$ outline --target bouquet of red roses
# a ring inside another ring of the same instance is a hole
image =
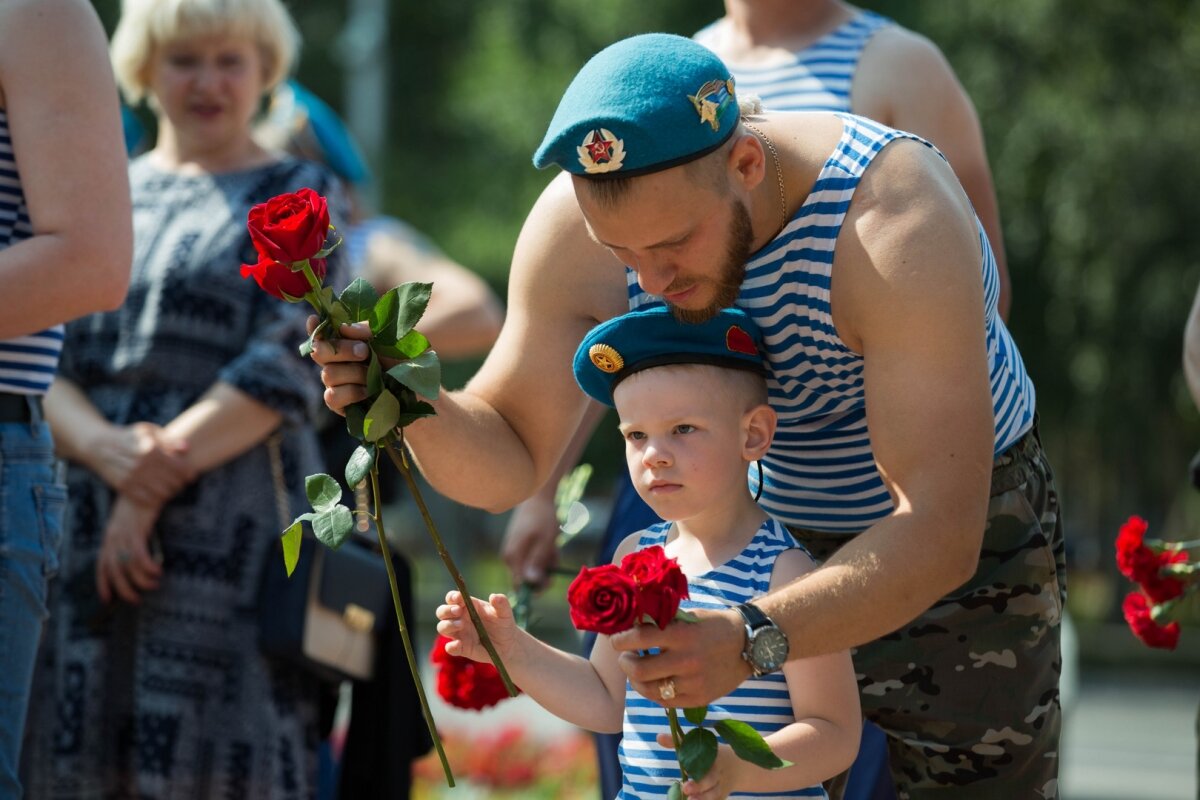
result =
[[[667,557],[662,547],[655,545],[626,555],[619,566],[614,564],[583,568],[568,588],[568,601],[572,623],[579,630],[610,635],[624,631],[644,622],[654,624],[663,629],[674,621],[695,622],[694,616],[680,609],[681,602],[689,596],[687,580],[675,559]],[[748,724],[735,720],[719,720],[710,731],[704,724],[708,707],[686,708],[683,715],[695,728],[684,734],[675,707],[666,708],[682,778],[671,785],[669,798],[682,798],[682,782],[704,777],[716,759],[719,737],[741,758],[763,768],[776,769],[792,765],[774,754],[760,734]]]
[[[301,356],[310,354],[317,337],[335,341],[341,324],[368,321],[372,333],[367,378],[367,400],[346,409],[347,432],[359,443],[345,467],[345,479],[350,488],[369,480],[374,510],[357,512],[341,504],[342,488],[336,479],[326,474],[307,476],[305,489],[314,511],[300,515],[282,534],[285,565],[290,576],[299,558],[303,524],[309,522],[318,541],[335,549],[352,533],[355,513],[366,514],[375,524],[382,552],[389,552],[382,519],[377,457],[385,454],[401,472],[444,563],[464,596],[470,596],[466,584],[441,540],[410,469],[403,447],[403,426],[436,412],[425,400],[437,399],[440,388],[440,364],[427,339],[415,327],[430,300],[431,284],[408,282],[379,295],[368,282],[358,277],[339,294],[322,285],[326,272],[326,258],[340,243],[340,239],[329,241],[332,229],[326,199],[304,187],[293,193],[277,196],[250,209],[247,225],[259,260],[253,265],[242,265],[241,276],[253,278],[264,291],[286,302],[308,302],[317,311],[318,323],[300,349]],[[425,718],[450,786],[455,786],[451,770],[430,712],[403,614],[391,559],[384,557],[400,632]],[[508,695],[517,693],[472,603],[467,609]],[[397,362],[385,369],[381,357]]]
[[[1138,585],[1138,589],[1128,594],[1123,602],[1123,614],[1135,636],[1150,647],[1175,649],[1180,635],[1180,625],[1176,618],[1183,604],[1196,595],[1200,580],[1200,565],[1190,551],[1200,548],[1200,540],[1174,541],[1146,538],[1149,523],[1141,517],[1131,516],[1120,528],[1116,541],[1116,562],[1122,574]]]

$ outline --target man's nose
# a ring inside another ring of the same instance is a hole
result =
[[[637,277],[640,288],[645,292],[652,295],[661,295],[672,283],[675,279],[677,271],[669,261],[647,256],[640,259],[637,269]]]

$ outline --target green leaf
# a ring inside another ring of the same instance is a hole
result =
[[[323,473],[307,476],[305,483],[306,494],[314,510],[318,512],[324,512],[336,505],[340,501],[342,494],[341,487],[333,477]]]
[[[682,609],[678,609],[674,618],[672,619],[675,621],[680,621],[688,623],[697,623],[701,620],[698,616],[688,611]]]
[[[382,369],[379,357],[373,350],[370,356],[367,372],[366,384],[368,397],[376,396],[382,389]]]
[[[441,372],[439,359],[434,351],[427,351],[413,359],[397,364],[387,371],[387,375],[399,383],[411,389],[416,393],[430,399],[437,399],[439,393]]]
[[[371,406],[366,415],[365,424],[365,437],[367,441],[374,442],[386,435],[397,424],[400,414],[399,400],[389,391],[383,390]]]
[[[369,407],[365,401],[362,401],[346,407],[345,412],[345,418],[348,432],[355,440],[360,441],[364,440],[366,427],[365,423],[367,411]]]
[[[682,790],[682,785],[680,781],[676,780],[671,785],[668,792],[668,800],[686,800]]]
[[[355,487],[366,478],[376,459],[376,447],[372,445],[360,445],[352,453],[345,467],[345,475],[347,483],[351,488]]]
[[[395,359],[406,359],[413,358],[429,350],[429,341],[424,335],[414,329],[407,334],[394,344],[386,344],[373,340],[371,344],[373,350],[380,355]]]
[[[714,725],[722,740],[728,743],[738,757],[755,765],[767,769],[778,769],[792,765],[792,763],[781,759],[773,753],[761,735],[748,724],[735,720],[721,720]]]
[[[325,319],[319,322],[307,339],[299,348],[301,357],[306,357],[310,355],[313,349],[316,338],[328,327],[329,320]]]
[[[678,752],[678,760],[690,778],[698,780],[703,778],[711,768],[717,755],[718,747],[717,737],[709,730],[697,727],[685,734]]]
[[[286,571],[289,579],[293,573],[299,559],[302,539],[302,524],[301,520],[295,520],[282,534],[281,541]]]
[[[339,300],[333,300],[330,309],[330,319],[334,331],[340,332],[340,326],[345,323],[351,322],[349,311]]]
[[[685,718],[694,725],[698,727],[702,726],[707,715],[708,710],[708,706],[699,706],[701,707],[687,708],[683,709]]]
[[[586,525],[590,518],[590,514],[587,509],[582,503],[576,501],[571,503],[567,510],[566,519],[560,527],[564,535],[573,536],[581,531]]]
[[[376,304],[380,298],[373,286],[363,278],[355,278],[342,292],[339,299],[346,309],[351,321],[356,322],[369,319]]]
[[[408,334],[424,312],[429,300],[431,284],[410,282],[394,288],[385,293],[375,305],[369,318],[374,341],[381,346],[394,346]]]
[[[316,538],[330,548],[337,549],[353,531],[353,515],[349,508],[339,504],[318,514],[312,521],[313,529]]]
[[[404,427],[419,419],[432,416],[436,416],[436,412],[431,405],[419,401],[407,405],[405,412],[401,414],[397,422],[397,427]]]

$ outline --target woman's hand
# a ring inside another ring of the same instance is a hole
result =
[[[125,426],[111,426],[97,434],[87,456],[89,466],[111,487],[121,494],[142,505],[159,508],[197,477],[196,472],[186,459],[187,443],[171,439],[164,435],[161,427],[151,423],[140,422]]]
[[[96,566],[96,585],[100,599],[107,604],[113,599],[114,592],[121,599],[132,604],[139,604],[141,592],[157,590],[162,573],[162,567],[151,553],[149,544],[161,507],[143,505],[122,494],[117,496],[105,528]]]
[[[372,336],[367,322],[341,325],[340,339],[333,341],[316,339],[311,358],[322,367],[321,380],[325,386],[324,399],[328,407],[337,414],[344,416],[346,407],[366,398],[367,360],[369,348],[366,343]],[[310,315],[307,325],[309,333],[314,329],[318,318]],[[383,363],[385,370],[390,364]]]

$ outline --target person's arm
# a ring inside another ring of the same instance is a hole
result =
[[[516,506],[506,526],[501,546],[501,557],[510,570],[515,584],[528,583],[540,586],[547,580],[549,571],[557,564],[558,551],[556,542],[560,532],[556,502],[557,488],[563,477],[575,467],[605,411],[599,403],[591,402],[557,466],[545,484],[531,497]]]
[[[478,374],[461,391],[445,393],[433,403],[438,414],[404,427],[406,441],[417,456],[422,472],[435,489],[452,500],[498,513],[525,499],[546,482],[583,415],[586,398],[574,381],[571,364],[577,344],[594,324],[627,310],[626,284],[620,263],[589,238],[566,174],[552,181],[529,215],[516,246],[510,278],[508,312],[499,338]],[[324,340],[314,349],[313,358],[322,365],[326,404],[337,413],[365,396],[365,367],[349,343],[341,343],[336,351]],[[347,338],[366,339],[370,332],[362,324],[342,327]]]
[[[22,186],[34,236],[0,251],[0,284],[9,288],[0,295],[0,339],[30,334],[89,313],[117,308],[123,302],[129,281],[132,247],[130,196],[117,93],[106,50],[106,37],[93,8],[82,0],[16,0],[0,4],[0,104],[6,112]]]
[[[994,430],[984,334],[979,244],[966,204],[948,167],[921,144],[900,140],[886,147],[863,177],[839,237],[831,302],[835,325],[849,347],[863,354],[867,419],[876,463],[893,499],[894,512],[846,544],[819,569],[757,603],[788,634],[793,659],[852,648],[898,629],[974,574],[986,520]],[[750,673],[740,656],[745,634],[736,612],[698,612],[702,622],[657,632],[645,626],[613,637],[622,667],[641,694],[657,699],[657,681],[673,677],[677,692],[673,705],[689,707],[725,695]],[[665,654],[637,659],[633,651],[662,646]]]
[[[622,729],[625,679],[616,662],[616,656],[603,635],[599,636],[590,660],[562,651],[543,642],[516,625],[511,605],[504,594],[492,594],[486,602],[477,598],[472,599],[492,641],[513,682],[545,709],[559,718],[588,730],[604,733],[616,733]],[[480,642],[458,591],[451,591],[436,612],[439,633],[452,639],[446,648],[448,653],[490,664],[489,655]]]
[[[1007,320],[1013,298],[997,201],[980,122],[975,107],[942,52],[928,39],[902,27],[890,26],[877,32],[864,50],[852,88],[852,107],[859,113],[899,129],[920,135],[936,145],[947,158],[968,196],[984,228],[996,258],[1000,279],[998,309],[1001,319]]]
[[[380,292],[407,281],[429,282],[434,285],[428,306],[418,326],[442,359],[450,360],[486,354],[498,336],[504,317],[503,307],[498,297],[480,276],[449,258],[431,245],[420,240],[402,235],[403,229],[398,227],[394,230],[386,227],[371,235],[368,241],[364,275]]]
[[[1183,348],[1183,363],[1186,381],[1194,403],[1200,409],[1200,288],[1198,288],[1195,296],[1190,314],[1186,324]]]
[[[710,797],[723,797],[732,792],[781,792],[814,785],[839,774],[853,762],[858,749],[862,726],[861,709],[853,665],[848,651],[791,660],[782,669],[796,721],[765,737],[773,753],[794,765],[776,770],[763,769],[737,757],[727,745],[722,744],[712,770],[703,779],[683,785],[686,796],[706,800]],[[802,550],[789,550],[779,555],[774,565],[770,587],[773,592],[814,570],[813,561]],[[670,746],[670,742],[660,740],[661,745]]]

